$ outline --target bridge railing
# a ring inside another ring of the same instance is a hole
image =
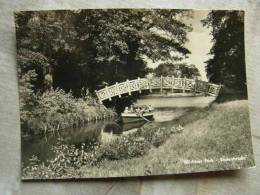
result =
[[[162,75],[161,77],[143,78],[139,78],[132,80],[127,80],[124,82],[119,83],[115,83],[115,84],[96,91],[96,94],[100,102],[109,99],[110,101],[113,97],[117,96],[121,97],[121,95],[129,93],[127,94],[131,95],[132,92],[138,91],[141,93],[142,90],[150,90],[151,93],[153,89],[160,89],[162,93],[164,88],[165,89],[169,89],[173,90],[178,89],[185,91],[191,91],[195,93],[202,93],[213,96],[217,96],[221,87],[220,85],[213,84],[205,81],[194,79],[182,78],[178,78],[171,76],[164,77]]]

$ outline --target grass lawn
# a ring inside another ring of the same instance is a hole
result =
[[[85,166],[77,170],[81,176],[86,177],[128,176],[166,174],[192,172],[198,172],[218,170],[227,170],[254,166],[254,162],[251,141],[250,125],[249,118],[248,101],[243,100],[218,104],[214,104],[209,108],[192,109],[188,111],[182,116],[174,120],[155,124],[152,125],[165,126],[164,130],[168,131],[171,126],[180,124],[184,126],[183,132],[176,134],[172,134],[167,141],[157,148],[153,147],[146,155],[142,157],[124,160],[107,161],[103,161],[100,166]],[[147,129],[151,128],[148,124]]]

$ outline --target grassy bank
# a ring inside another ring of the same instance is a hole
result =
[[[47,178],[54,177],[58,170],[63,177],[95,177],[118,176],[128,176],[141,175],[179,173],[197,171],[233,169],[241,167],[253,166],[251,139],[249,123],[249,115],[247,101],[235,101],[221,104],[214,104],[209,108],[199,108],[189,109],[185,114],[174,120],[161,123],[154,123],[144,126],[136,132],[109,144],[105,146],[91,149],[89,151],[72,148],[58,149],[57,153],[61,153],[59,163],[51,163],[57,167],[37,166],[37,174],[34,174],[30,168],[25,171],[25,178],[29,178],[33,177],[40,178]],[[70,156],[76,157],[73,166],[67,163],[68,159],[70,163]],[[67,151],[65,155],[59,151]],[[244,157],[238,161],[236,157]],[[227,162],[228,158],[232,160]],[[221,158],[225,160],[220,161]]]
[[[41,94],[31,95],[33,93],[30,93],[30,101],[25,102],[26,98],[19,98],[24,102],[20,102],[21,122],[22,136],[36,134],[45,133],[49,131],[53,131],[63,129],[70,127],[75,127],[82,126],[91,121],[93,121],[115,117],[116,113],[112,110],[107,108],[103,105],[98,103],[95,99],[90,96],[85,96],[81,98],[77,98],[73,97],[71,93],[66,93],[62,90],[59,89],[55,90],[51,89]]]
[[[252,156],[251,133],[250,135],[248,101],[234,101],[226,103],[213,105],[211,108],[207,109],[194,110],[190,111],[181,117],[171,122],[165,122],[166,127],[177,123],[185,126],[183,133],[172,134],[166,142],[158,148],[154,147],[150,149],[148,154],[140,158],[131,159],[116,161],[104,161],[100,167],[87,166],[80,169],[79,172],[87,177],[118,176],[140,175],[180,173],[186,172],[231,169],[248,166],[253,166],[254,162]],[[242,157],[246,157],[245,160],[237,160],[226,162],[220,162],[220,158]],[[186,160],[203,160],[202,163],[197,163],[185,164]],[[208,160],[212,159],[214,163],[203,163]],[[165,128],[166,131],[170,128]]]

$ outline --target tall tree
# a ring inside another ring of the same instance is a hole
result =
[[[144,55],[154,60],[173,60],[177,61],[185,57],[191,52],[184,46],[187,40],[187,33],[192,29],[181,20],[185,17],[191,17],[191,12],[186,10],[165,10],[157,9],[153,10],[135,9],[103,9],[101,10],[52,11],[22,12],[16,13],[17,45],[21,60],[26,52],[31,55],[40,56],[39,60],[42,59],[47,59],[44,70],[39,71],[35,71],[38,76],[42,78],[40,83],[46,83],[46,80],[53,80],[52,85],[55,87],[60,87],[68,91],[72,90],[76,96],[80,95],[82,86],[88,88],[92,92],[104,83],[112,83],[145,75],[147,71]],[[25,72],[38,66],[28,60],[28,67],[23,69]],[[49,74],[52,78],[43,76],[41,74]],[[18,65],[22,64],[18,60]],[[24,68],[27,63],[23,63]],[[38,63],[40,67],[42,63]]]
[[[213,37],[212,41],[213,45],[210,51],[211,58],[206,62],[207,64],[206,69],[208,78],[212,82],[222,84],[230,88],[241,91],[246,95],[247,94],[246,77],[245,59],[244,36],[244,12],[240,11],[211,11],[208,15],[206,19],[202,21],[203,25],[211,29],[211,33]]]
[[[171,63],[161,63],[163,64],[159,64],[154,70],[155,75],[158,76],[170,76],[179,77],[194,78],[200,76],[199,70],[198,70],[196,66],[192,64],[190,65],[189,65],[185,63],[179,63],[175,64]]]

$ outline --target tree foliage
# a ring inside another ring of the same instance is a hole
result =
[[[20,97],[21,119],[23,132],[27,132],[28,128],[41,129],[50,129],[60,127],[64,128],[70,125],[82,123],[85,112],[92,113],[93,116],[102,117],[105,112],[101,112],[97,103],[95,109],[87,105],[89,100],[93,100],[92,93],[97,89],[104,87],[104,85],[145,76],[150,69],[146,67],[145,56],[153,60],[179,60],[185,57],[190,53],[184,46],[187,40],[187,34],[192,28],[182,22],[182,18],[191,16],[190,11],[182,10],[169,10],[109,9],[92,10],[74,10],[17,12],[15,15],[17,43],[17,55]],[[129,98],[122,98],[119,105],[130,103],[136,96]],[[116,102],[110,102],[108,106],[115,106]],[[69,115],[73,113],[77,114],[74,118]],[[69,122],[69,117],[75,120]],[[83,111],[78,108],[87,108]],[[56,107],[62,107],[61,111]],[[120,110],[122,106],[115,109]],[[77,105],[80,100],[81,104]]]
[[[156,67],[154,71],[156,76],[170,76],[179,77],[184,78],[182,77],[190,78],[194,78],[200,76],[199,70],[197,69],[195,65],[191,64],[192,65],[189,65],[185,63],[179,63],[175,64],[171,63],[163,63]]]
[[[213,37],[212,41],[213,45],[210,51],[211,58],[206,62],[207,64],[206,69],[208,78],[212,82],[222,84],[227,87],[239,90],[245,94],[247,93],[246,80],[245,58],[244,43],[244,12],[240,11],[211,11],[208,15],[206,19],[202,21],[203,25],[211,29],[211,33]]]
[[[59,87],[67,91],[72,90],[74,95],[80,96],[82,87],[88,88],[92,92],[102,86],[105,81],[108,84],[127,79],[131,79],[144,76],[148,70],[143,56],[147,56],[154,61],[159,60],[180,60],[185,57],[191,52],[184,46],[187,40],[187,33],[192,29],[182,21],[182,18],[191,16],[191,12],[184,10],[166,10],[156,9],[152,10],[128,9],[103,9],[101,10],[50,11],[22,12],[16,13],[17,46],[18,48],[18,65],[21,70],[21,74],[25,74],[29,70],[35,70],[37,77],[37,83],[36,88],[46,91],[46,83],[51,84],[54,88]]]

